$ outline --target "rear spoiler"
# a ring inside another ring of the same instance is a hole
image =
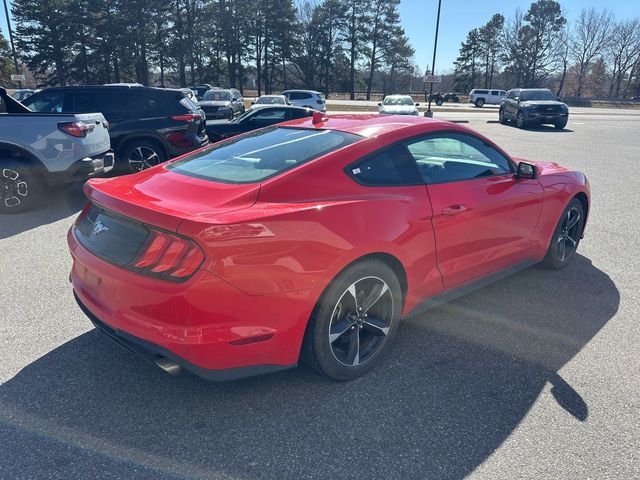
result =
[[[26,107],[19,102],[8,95],[6,89],[0,86],[0,96],[6,108],[6,113],[32,113],[31,110]]]

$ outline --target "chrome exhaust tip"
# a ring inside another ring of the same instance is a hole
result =
[[[180,373],[181,369],[180,365],[177,364],[164,357],[159,358],[154,361],[156,365],[167,373],[171,375],[176,375]]]

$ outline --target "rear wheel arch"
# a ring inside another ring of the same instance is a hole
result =
[[[35,169],[35,173],[41,176],[47,173],[48,171],[44,165],[39,159],[29,152],[17,146],[9,144],[0,143],[0,162],[4,159],[16,160],[27,163]]]
[[[119,154],[121,154],[132,144],[136,142],[150,142],[154,143],[159,146],[166,157],[168,158],[168,152],[166,147],[163,141],[159,137],[149,134],[140,134],[138,135],[134,135],[128,136],[119,141],[117,149]]]

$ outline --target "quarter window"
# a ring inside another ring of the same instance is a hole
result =
[[[467,180],[509,173],[511,169],[509,161],[496,150],[479,139],[469,135],[454,133],[444,133],[427,137],[420,140],[407,143],[407,148],[417,163],[419,171],[425,183],[430,184]]]
[[[364,185],[371,186],[399,186],[418,185],[423,183],[419,176],[413,159],[404,145],[399,144],[372,155],[357,163],[347,167],[347,171],[355,180]]]

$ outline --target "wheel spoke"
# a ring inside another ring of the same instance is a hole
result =
[[[349,287],[347,291],[350,293],[353,298],[355,306],[355,311],[358,311],[359,306],[357,298],[356,285],[355,283]]]
[[[564,261],[565,260],[566,252],[566,243],[564,237],[561,237],[559,243],[559,253],[560,261]]]
[[[331,326],[330,330],[329,339],[330,343],[334,343],[334,342],[348,331],[355,323],[349,320],[344,320],[340,322]]]
[[[360,362],[360,340],[359,336],[360,328],[355,328],[349,337],[349,346],[347,354],[347,361],[353,366],[357,366]]]
[[[571,237],[567,235],[566,240],[570,241],[572,245],[573,248],[575,248],[577,244],[577,241],[572,238]]]
[[[575,211],[575,215],[573,217],[569,216],[569,218],[567,222],[567,229],[569,230],[575,226],[578,222],[580,218],[580,216],[579,212]]]
[[[376,285],[368,296],[363,302],[363,312],[366,313],[371,307],[377,303],[377,302],[389,289],[386,283],[382,282],[383,283],[377,283]]]
[[[364,321],[364,325],[365,325],[375,332],[387,336],[391,327],[385,321],[375,317],[370,317],[368,315]]]

